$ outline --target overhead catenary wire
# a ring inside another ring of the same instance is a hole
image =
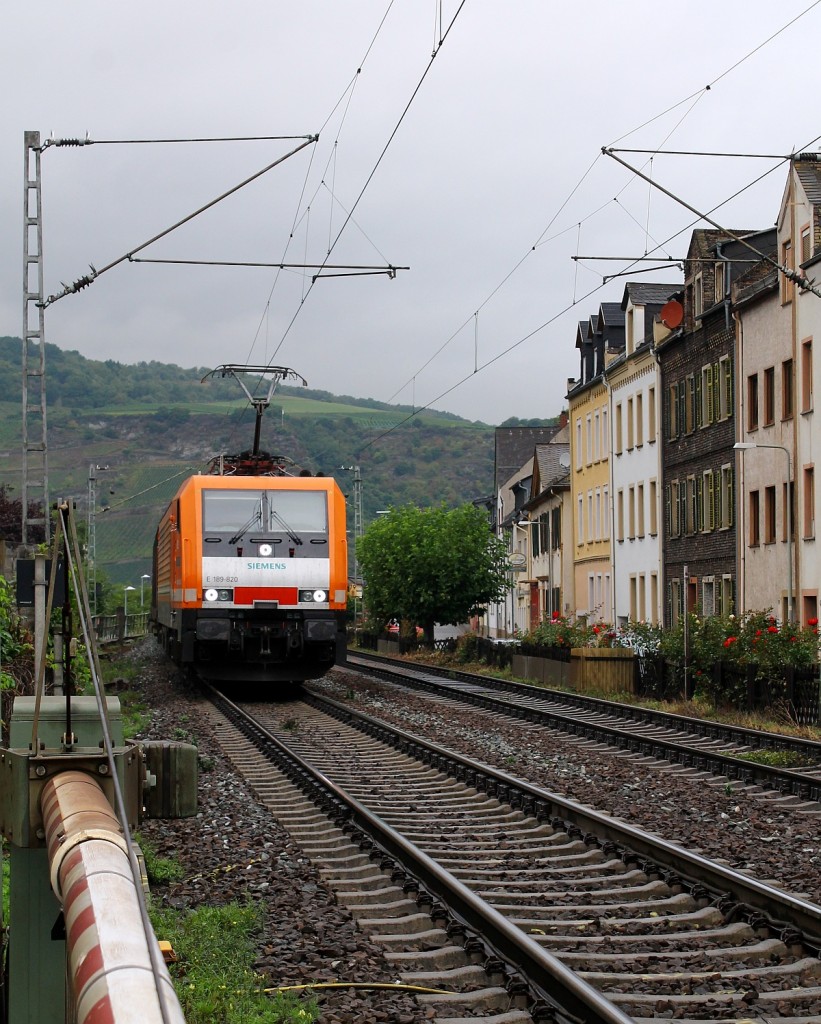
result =
[[[91,274],[85,275],[69,286],[64,285],[63,291],[47,298],[42,305],[47,306],[66,296],[77,292],[91,284],[104,273],[124,262],[131,260],[135,253],[139,252],[215,206],[273,169],[308,146],[318,141],[318,135],[300,136],[304,141],[298,146],[270,163],[255,173],[146,241],[135,247],[98,270],[91,265]]]

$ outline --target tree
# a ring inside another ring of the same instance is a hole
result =
[[[478,607],[499,599],[509,587],[506,547],[489,531],[486,513],[470,504],[448,510],[445,506],[423,509],[408,504],[376,519],[357,543],[357,556],[365,582],[365,602],[370,616],[382,622],[395,616],[423,627],[426,639],[432,644],[434,623],[462,624]]]

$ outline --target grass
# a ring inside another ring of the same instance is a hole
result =
[[[181,864],[174,859],[159,857],[154,847],[138,834],[133,837],[140,847],[144,858],[146,874],[149,882],[158,885],[165,885],[182,879],[185,873]]]
[[[798,769],[813,766],[817,762],[795,751],[757,750],[735,754],[737,758],[754,763],[782,769]]]
[[[287,992],[265,993],[265,978],[251,970],[256,954],[255,937],[261,930],[262,921],[260,908],[233,903],[222,907],[205,907],[181,913],[163,908],[152,907],[150,913],[157,938],[169,940],[179,960],[169,967],[187,1024],[310,1024],[319,1017],[315,1001]]]

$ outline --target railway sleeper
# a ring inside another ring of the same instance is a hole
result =
[[[677,971],[701,969],[714,969],[720,972],[722,960],[728,967],[740,963],[760,963],[788,955],[786,948],[779,940],[771,939],[745,945],[723,947],[707,943],[697,949],[687,948],[679,951],[667,948],[656,952],[646,949],[631,950],[622,948],[611,952],[587,951],[582,950],[583,942],[573,942],[577,947],[576,951],[562,950],[559,946],[568,944],[567,936],[561,941],[533,936],[541,945],[550,947],[552,952],[567,965],[576,970],[589,970],[597,966],[602,970],[610,966],[618,970],[633,965],[635,973],[649,973],[652,966],[668,964]],[[633,937],[623,937],[627,941],[618,942],[608,935],[606,942],[617,946],[640,945]],[[664,937],[660,937],[659,945],[664,946]],[[689,937],[695,939],[698,932]]]
[[[606,992],[614,1002],[630,998],[630,989],[626,988],[623,993],[610,991],[617,986],[635,986],[637,979],[646,984],[653,985],[653,992],[664,993],[665,987],[676,990],[675,995],[693,995],[696,987],[720,984],[722,988],[741,987],[742,982],[750,982],[759,990],[768,985],[777,986],[764,991],[783,994],[784,990],[781,986],[786,982],[791,988],[796,982],[803,988],[813,987],[821,976],[821,961],[815,958],[804,958],[793,963],[770,965],[755,965],[747,970],[712,970],[671,975],[665,973],[635,972],[628,973],[579,971],[580,976],[598,989]],[[690,991],[680,991],[683,987]]]
[[[550,911],[554,913],[563,912],[568,914],[587,913],[597,913],[608,914],[621,905],[629,905],[630,901],[646,901],[654,897],[664,901],[671,896],[671,891],[665,882],[651,881],[631,887],[621,887],[608,889],[592,886],[572,890],[558,891],[542,898],[539,904],[535,904],[533,893],[520,893],[521,902],[515,902],[516,894],[500,893],[498,899],[509,899],[508,903],[499,903],[492,894],[485,893],[484,898],[503,913]],[[597,902],[591,903],[591,895],[596,897]],[[673,892],[673,896],[677,897],[681,894]]]
[[[746,1011],[745,1020],[762,1020],[774,1018],[781,1024],[791,1020],[818,1022],[818,1014],[813,1012],[821,999],[821,988],[792,988],[769,991],[762,991],[752,982],[749,987],[733,992],[718,990],[711,997],[706,994],[653,996],[633,993],[622,998],[608,994],[609,998],[636,1020],[642,1020],[641,1014],[653,1009],[661,1012],[691,1007],[694,1011],[701,1007],[712,1010]],[[803,1008],[809,1009],[811,1015],[795,1018],[783,1017],[778,1008],[785,1004],[796,1010]]]

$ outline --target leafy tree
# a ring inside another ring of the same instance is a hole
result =
[[[382,622],[396,616],[423,627],[427,641],[432,643],[434,623],[457,624],[464,622],[477,607],[498,599],[508,588],[507,554],[503,544],[489,532],[486,514],[469,503],[448,511],[444,505],[424,510],[410,504],[375,519],[358,543],[357,554],[365,582],[365,600],[370,616]]]

